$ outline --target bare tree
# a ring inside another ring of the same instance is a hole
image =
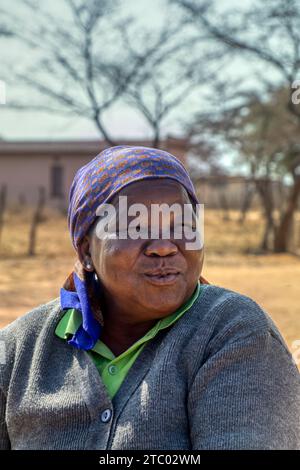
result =
[[[247,214],[251,207],[252,201],[255,194],[255,186],[251,180],[250,182],[248,178],[245,181],[244,192],[243,197],[241,203],[239,222],[240,225],[243,225],[245,222]]]
[[[284,105],[289,90],[280,88],[263,99],[258,96],[250,96],[247,103],[244,96],[241,104],[229,107],[226,99],[227,106],[214,114],[202,116],[194,123],[193,132],[203,136],[204,132],[212,134],[215,139],[219,138],[238,151],[237,162],[246,164],[252,181],[255,185],[262,204],[265,223],[265,228],[261,244],[261,250],[272,249],[277,252],[288,250],[289,236],[293,222],[293,216],[297,206],[297,201],[300,194],[300,137],[298,120]],[[280,205],[281,212],[276,221],[274,217],[275,207],[273,189],[274,181],[283,181],[289,179],[289,191]]]
[[[30,51],[34,61],[31,65],[24,63],[11,73],[7,70],[6,82],[17,87],[20,83],[30,91],[21,98],[9,101],[8,106],[18,109],[43,111],[72,116],[77,115],[92,120],[107,143],[113,145],[114,141],[104,122],[103,116],[108,109],[117,102],[140,71],[158,52],[160,46],[175,32],[170,28],[154,35],[141,53],[134,56],[125,54],[126,49],[120,31],[131,23],[117,17],[115,10],[118,2],[113,4],[107,0],[98,1],[94,0],[64,0],[63,5],[67,14],[62,18],[43,9],[40,4],[31,0],[20,0],[20,4],[25,5],[34,21],[26,25],[23,20],[8,11],[0,11],[12,36]],[[164,56],[159,56],[156,61],[162,61]]]
[[[214,66],[210,53],[200,48],[205,39],[187,33],[184,24],[173,24],[170,31],[169,20],[161,31],[171,32],[168,36],[168,41],[162,40],[152,60],[148,60],[144,67],[137,72],[136,79],[131,81],[125,93],[125,100],[131,106],[139,111],[151,128],[153,133],[153,147],[159,146],[166,120],[179,111],[181,118],[181,123],[185,122],[186,106],[189,99],[198,99],[202,87],[215,77],[222,64],[216,61],[216,53],[214,57]],[[130,56],[134,58],[137,54],[133,39],[130,40],[128,32],[124,28],[124,41]],[[198,54],[198,60],[196,64],[190,53],[191,48],[197,48],[202,50]],[[142,43],[146,42],[146,37]]]
[[[221,12],[217,10],[215,0],[170,0],[170,2],[179,6],[186,13],[185,21],[194,25],[202,36],[205,30],[212,41],[230,51],[233,57],[245,58],[249,64],[252,58],[252,65],[259,63],[270,67],[267,74],[263,71],[263,82],[277,86],[280,81],[282,85],[291,90],[287,96],[286,107],[300,119],[300,108],[291,98],[291,94],[295,91],[292,86],[293,82],[300,76],[300,5],[298,0],[266,0],[262,2],[258,0],[250,3],[248,7],[241,4],[239,8],[226,9]]]
[[[263,85],[260,90],[261,94],[261,105],[264,100],[265,88],[274,89],[281,87],[286,92],[281,96],[285,99],[280,101],[281,110],[287,118],[286,110],[300,122],[300,108],[296,101],[291,99],[295,90],[293,84],[300,74],[300,5],[298,0],[267,0],[263,2],[257,1],[231,9],[227,8],[220,10],[220,6],[216,1],[200,0],[169,0],[178,6],[184,14],[184,21],[192,24],[201,36],[205,30],[216,48],[221,48],[231,53],[232,59],[247,60],[247,74],[254,76],[260,66],[259,84]],[[293,144],[290,150],[285,144],[282,128],[277,126],[276,142],[281,139],[279,150],[273,155],[268,152],[269,163],[265,160],[266,178],[263,184],[258,184],[258,190],[266,205],[265,209],[269,214],[269,233],[272,229],[273,223],[271,213],[272,205],[269,187],[270,183],[267,175],[268,165],[274,166],[274,162],[284,146],[286,168],[292,181],[291,190],[286,206],[286,210],[281,214],[280,223],[275,232],[274,246],[276,251],[286,251],[288,235],[292,224],[293,214],[299,198],[298,182],[299,178],[298,147]],[[265,116],[264,122],[267,129],[269,125],[269,116]],[[263,124],[260,132],[265,133]],[[271,128],[276,128],[273,120]]]
[[[95,78],[96,68],[101,66],[102,59],[94,62],[97,53],[94,47],[96,33],[104,22],[106,18],[110,18],[111,9],[107,1],[98,2],[91,0],[84,2],[65,0],[62,5],[70,15],[54,15],[41,7],[39,3],[29,0],[20,0],[18,6],[23,7],[34,21],[28,22],[7,10],[0,10],[1,14],[14,39],[30,53],[32,64],[25,60],[18,67],[14,67],[14,74],[7,70],[6,82],[17,88],[21,83],[26,91],[23,96],[8,103],[9,107],[20,109],[52,112],[56,114],[78,115],[93,119],[102,136],[110,143],[113,143],[102,122],[103,113],[117,97],[121,91],[112,87],[105,73],[97,77],[97,84]]]
[[[0,12],[13,38],[29,51],[32,63],[22,63],[10,73],[8,66],[5,80],[17,89],[19,84],[28,89],[28,93],[9,102],[7,106],[21,110],[31,110],[51,112],[55,114],[77,115],[92,120],[107,143],[111,145],[116,144],[105,121],[105,113],[120,100],[125,101],[142,114],[153,130],[153,145],[158,146],[161,135],[161,125],[168,115],[182,104],[187,97],[200,83],[199,69],[192,69],[190,64],[182,64],[180,74],[177,66],[183,55],[187,57],[192,45],[202,39],[193,35],[184,36],[180,33],[186,26],[180,22],[167,21],[160,27],[144,32],[139,31],[133,18],[125,18],[120,14],[119,3],[106,0],[63,0],[61,3],[63,14],[56,15],[47,10],[38,2],[31,0],[18,0],[34,20],[25,24],[23,19],[2,8]],[[169,79],[164,78],[167,70],[169,74]]]
[[[6,25],[0,23],[0,36],[6,37],[10,37],[12,34],[10,30],[6,27]]]

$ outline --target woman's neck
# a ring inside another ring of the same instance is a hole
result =
[[[130,324],[123,321],[116,321],[115,319],[104,316],[104,326],[102,330],[101,336],[101,340],[111,349],[115,356],[119,356],[121,354],[146,334],[155,324],[158,320],[151,320],[146,322],[135,324]]]

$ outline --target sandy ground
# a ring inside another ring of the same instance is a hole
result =
[[[250,253],[257,246],[261,231],[261,222],[258,213],[251,213],[245,227],[240,227],[237,221],[238,214],[232,213],[230,222],[225,222],[217,211],[208,211],[205,215],[205,240],[206,250],[203,274],[210,283],[228,288],[247,295],[257,301],[273,319],[279,328],[289,347],[293,352],[293,342],[300,339],[300,310],[299,306],[300,290],[300,258],[290,255],[255,255]],[[64,280],[72,269],[75,255],[70,242],[65,218],[49,212],[39,228],[37,248],[37,255],[31,258],[26,255],[29,229],[29,213],[7,215],[0,248],[0,328],[36,306],[59,296],[59,290]]]

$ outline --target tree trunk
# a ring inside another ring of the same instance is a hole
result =
[[[103,137],[106,143],[110,146],[115,146],[117,145],[115,141],[111,138],[106,130],[103,125],[100,119],[99,115],[95,114],[94,119],[94,121],[98,130],[99,130]]]
[[[252,182],[247,181],[245,184],[245,189],[244,196],[242,202],[240,213],[239,221],[238,221],[240,225],[243,225],[245,221],[247,213],[250,209],[254,194],[254,189],[255,189],[252,183]]]
[[[160,130],[158,125],[155,125],[153,126],[154,130],[154,135],[152,140],[152,144],[151,144],[153,148],[159,148],[160,144]]]
[[[298,177],[294,180],[294,184],[291,189],[290,194],[287,201],[287,205],[285,210],[282,215],[278,226],[275,231],[274,248],[274,252],[279,253],[288,251],[288,242],[290,235],[295,210],[297,209],[298,200],[300,193],[300,177]]]
[[[258,193],[260,197],[263,208],[263,212],[265,223],[265,227],[262,239],[260,245],[260,250],[265,251],[269,251],[271,247],[270,239],[270,235],[273,234],[275,225],[274,223],[273,214],[274,204],[272,191],[271,180],[267,179],[257,180],[255,182]]]
[[[223,221],[226,222],[230,221],[229,205],[228,202],[226,195],[226,193],[225,191],[220,193],[220,204],[223,211]]]
[[[260,250],[265,252],[266,251],[270,251],[271,244],[270,237],[274,232],[274,223],[272,218],[268,218],[266,222],[263,235],[260,246]]]

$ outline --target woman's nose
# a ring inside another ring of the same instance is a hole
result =
[[[145,255],[150,256],[164,256],[173,255],[177,253],[178,249],[176,245],[170,240],[166,239],[158,239],[156,240],[151,240],[147,245],[145,251]]]

